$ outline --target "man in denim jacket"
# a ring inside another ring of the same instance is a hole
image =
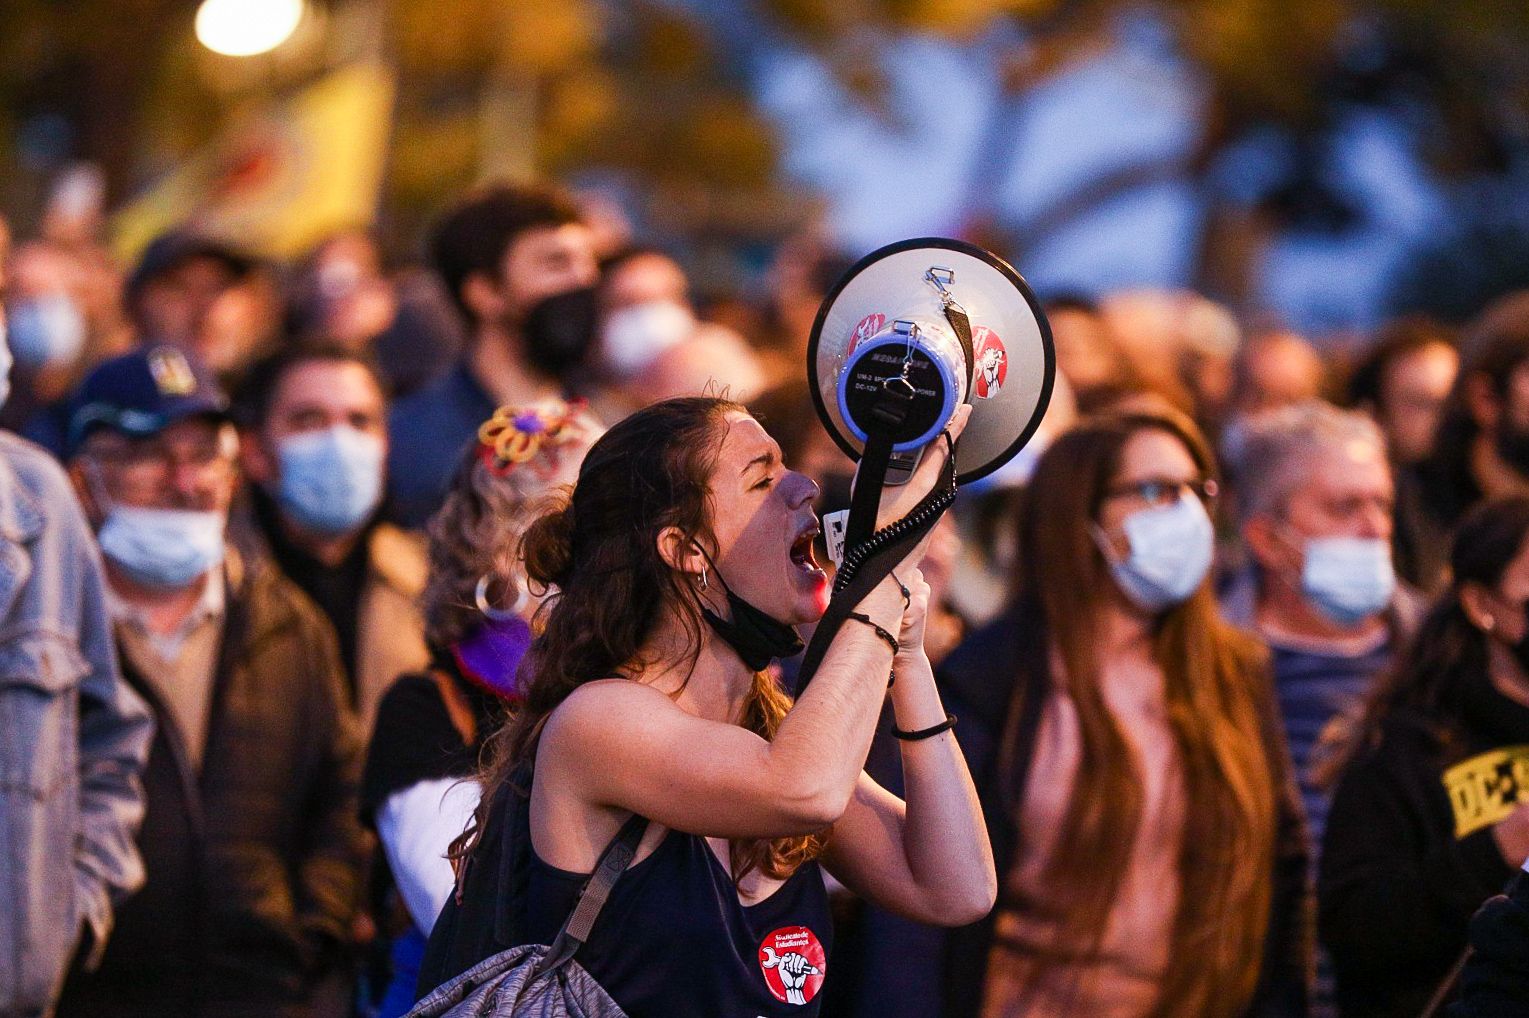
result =
[[[51,1014],[69,962],[78,953],[87,967],[98,960],[112,926],[113,903],[142,884],[145,872],[133,838],[145,810],[140,778],[153,730],[146,704],[121,681],[114,652],[100,561],[91,533],[63,471],[44,451],[7,432],[0,431],[0,903],[0,1018],[40,1018]],[[7,383],[9,352],[0,334],[0,403]]]

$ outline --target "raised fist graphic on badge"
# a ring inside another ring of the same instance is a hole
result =
[[[803,993],[808,975],[819,976],[824,973],[803,955],[795,952],[789,952],[783,956],[776,956],[772,948],[765,947],[766,960],[762,964],[766,969],[778,968],[778,973],[784,986],[787,1003],[804,1004],[808,1001]]]
[[[815,997],[821,988],[826,971],[826,954],[815,934],[806,926],[780,928],[766,936],[760,945],[759,962],[770,992],[778,1000],[795,1005],[805,1005]]]

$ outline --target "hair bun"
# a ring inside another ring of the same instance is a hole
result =
[[[526,529],[521,541],[521,552],[527,576],[534,582],[544,585],[565,586],[572,566],[572,548],[574,528],[574,512],[570,501],[565,500],[561,505],[537,517]]]

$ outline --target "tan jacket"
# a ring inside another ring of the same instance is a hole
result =
[[[372,528],[369,540],[367,569],[358,607],[355,687],[357,716],[363,737],[369,740],[378,706],[385,691],[401,673],[424,671],[430,661],[424,638],[424,618],[419,604],[429,575],[425,536],[381,521]],[[270,558],[270,547],[252,502],[248,500],[234,512],[229,533],[233,544],[263,558]]]
[[[387,523],[380,523],[371,531],[368,570],[358,614],[358,646],[356,656],[357,711],[364,731],[369,737],[380,699],[399,674],[424,670],[430,661],[424,638],[424,619],[419,605],[428,574],[425,540],[421,535],[403,530]]]

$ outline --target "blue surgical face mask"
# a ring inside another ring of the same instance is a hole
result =
[[[1124,518],[1123,527],[1130,549],[1124,560],[1117,558],[1107,537],[1095,526],[1094,535],[1117,584],[1129,600],[1144,611],[1157,613],[1184,601],[1200,586],[1209,570],[1214,556],[1214,528],[1203,504],[1197,496],[1187,494],[1171,505],[1142,509]]]
[[[222,562],[225,548],[226,514],[218,511],[176,510],[115,505],[110,507],[98,537],[102,553],[129,578],[142,586],[169,590],[185,588]]]
[[[382,439],[342,424],[323,430],[294,435],[281,441],[277,450],[279,481],[276,497],[283,510],[301,529],[325,536],[342,535],[360,526],[375,510],[381,499],[385,450]]]
[[[1380,538],[1328,537],[1311,539],[1305,542],[1301,587],[1305,596],[1322,614],[1340,626],[1353,626],[1379,613],[1389,605],[1396,588],[1396,580],[1389,541]]]
[[[75,301],[66,293],[49,293],[18,300],[9,310],[9,341],[17,364],[34,369],[71,362],[78,357],[85,343],[87,328],[84,317]]]

